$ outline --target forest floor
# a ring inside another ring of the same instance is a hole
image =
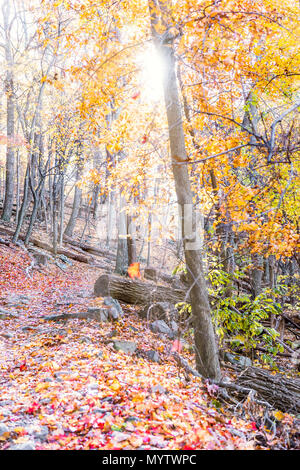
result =
[[[199,378],[183,374],[178,368],[171,353],[172,341],[161,338],[149,330],[147,322],[139,317],[135,307],[122,304],[125,314],[121,322],[109,323],[74,319],[64,323],[52,322],[44,319],[48,314],[82,312],[102,301],[93,296],[93,284],[102,271],[74,261],[65,272],[53,264],[37,269],[30,269],[30,259],[22,248],[12,245],[8,247],[0,245],[0,312],[8,311],[14,316],[0,318],[0,449],[50,449],[243,449],[280,449],[297,448],[299,418],[273,410],[273,425],[268,430],[261,413],[253,415],[247,399],[233,409],[219,400],[217,388]],[[139,351],[157,351],[161,362],[154,362],[139,355],[115,351],[113,344],[114,339],[136,342]],[[192,362],[192,355],[184,350],[183,356]]]

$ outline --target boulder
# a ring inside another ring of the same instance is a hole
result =
[[[32,441],[27,441],[27,442],[11,445],[7,450],[15,450],[19,451],[30,450],[35,450],[35,443]]]
[[[174,333],[164,320],[157,320],[150,324],[150,329],[155,333],[160,333],[164,335],[166,335],[171,339],[173,339],[175,335],[174,334]]]
[[[46,441],[49,433],[49,429],[47,426],[43,425],[34,424],[32,425],[26,426],[25,429],[29,435],[33,437],[33,438],[41,441],[42,442]]]
[[[51,255],[47,254],[31,248],[29,251],[31,254],[33,258],[36,265],[41,266],[47,266],[48,262],[52,259]]]
[[[58,257],[62,262],[71,266],[73,265],[72,261],[66,256],[62,254],[61,253]]]
[[[108,309],[100,307],[88,307],[88,313],[92,315],[90,316],[94,319],[97,319],[97,321],[102,322],[106,322],[109,320],[108,315]]]
[[[169,392],[163,387],[159,384],[158,385],[152,386],[150,389],[150,393],[156,393],[165,394]]]
[[[107,296],[109,297],[104,297],[103,304],[109,308],[107,308],[108,312],[108,316],[113,320],[119,320],[124,314],[123,310],[118,300],[111,298],[113,297]]]
[[[147,359],[153,362],[159,363],[160,361],[160,357],[157,351],[153,350],[146,350],[148,351],[144,351],[144,354]]]
[[[115,340],[113,342],[114,347],[117,351],[121,351],[126,353],[129,354],[133,354],[137,348],[137,344],[133,342],[129,341],[125,341]]]
[[[225,352],[224,356],[224,360],[231,363],[231,364],[241,366],[239,367],[246,368],[252,366],[252,362],[251,359],[245,356]]]

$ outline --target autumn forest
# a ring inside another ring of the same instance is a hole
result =
[[[195,452],[202,450],[289,450],[300,449],[300,228],[299,223],[300,125],[300,4],[294,0],[0,0],[0,450],[104,450],[120,464],[135,466],[133,451],[148,452],[147,464],[156,463],[160,451]]]

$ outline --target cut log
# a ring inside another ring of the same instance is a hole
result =
[[[115,260],[115,254],[107,251],[82,242],[74,241],[71,237],[64,235],[64,240],[69,244],[80,249],[96,256],[105,257],[110,259]]]
[[[110,296],[125,303],[131,304],[148,305],[158,302],[168,302],[174,305],[180,302],[186,301],[187,291],[183,289],[175,289],[168,286],[159,285],[149,282],[145,282],[115,275],[104,274],[98,278],[94,286],[94,294],[98,297]]]
[[[255,367],[250,366],[242,371],[236,378],[235,383],[229,382],[216,382],[217,386],[231,390],[239,396],[246,397],[253,390],[257,392],[257,399],[255,399],[258,403],[270,405],[275,408],[287,413],[291,413],[295,414],[300,412],[300,380],[289,378],[281,374],[272,375],[269,371]],[[187,373],[196,376],[201,377],[199,373],[188,364],[186,360],[181,357],[176,351],[173,356],[179,366],[183,368]]]
[[[237,384],[243,387],[254,390],[258,393],[258,395],[274,407],[285,412],[292,413],[300,413],[300,380],[288,378],[281,374],[272,375],[266,370],[255,367],[248,367],[240,373],[236,380]]]
[[[57,250],[57,254],[65,256],[76,261],[77,261],[89,264],[93,264],[93,258],[84,254],[72,251],[69,249],[58,247]],[[35,237],[31,237],[30,241],[34,245],[44,250],[49,252],[54,253],[54,250],[52,246],[46,242],[40,240]],[[1,227],[0,232],[5,233],[9,235],[13,235],[15,230],[5,227]],[[25,235],[20,234],[18,239],[25,240]]]

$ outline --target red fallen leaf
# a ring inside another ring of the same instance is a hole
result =
[[[26,359],[20,366],[20,371],[24,371],[27,370]]]
[[[132,96],[132,100],[133,98],[134,100],[138,98],[140,95],[140,91],[138,91]]]
[[[147,142],[148,138],[145,134],[142,139],[141,143],[144,144]]]
[[[27,409],[26,412],[29,414],[34,414],[38,412],[40,410],[41,406],[39,403],[35,402],[33,402],[32,406]]]
[[[66,439],[67,437],[66,435],[61,433],[62,434],[52,434],[52,435],[48,437],[49,442],[53,442],[59,440]]]
[[[250,423],[252,430],[257,431],[258,430],[255,422],[252,422]]]
[[[177,339],[172,343],[171,352],[176,352],[180,353],[182,351],[183,347],[182,343]]]
[[[137,263],[132,263],[128,268],[128,275],[129,275],[131,279],[139,279],[141,278],[140,269],[140,263],[136,262]]]

